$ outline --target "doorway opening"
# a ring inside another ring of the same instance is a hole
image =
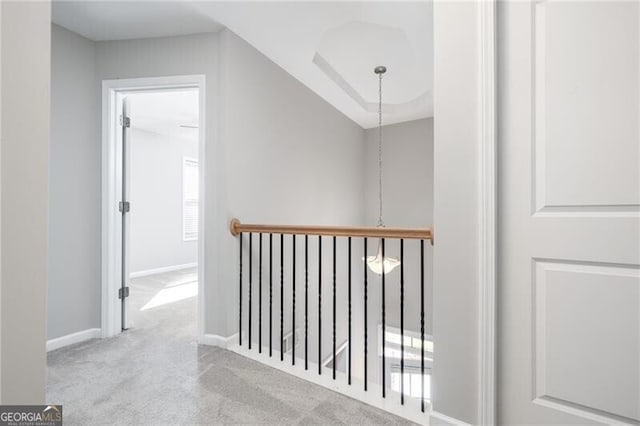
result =
[[[197,286],[197,259],[199,187],[198,128],[198,89],[178,89],[168,91],[151,91],[128,94],[124,99],[130,106],[127,145],[128,156],[125,184],[128,188],[129,215],[128,238],[129,248],[126,263],[128,267],[129,309],[125,312],[123,328],[149,326],[166,319],[195,335]]]
[[[103,337],[110,337],[130,328],[138,330],[170,325],[174,334],[195,336],[200,340],[203,333],[204,303],[204,243],[204,163],[204,80],[202,76],[174,77],[104,81],[103,86],[103,222],[103,307],[102,321]]]

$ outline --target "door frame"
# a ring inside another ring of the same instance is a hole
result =
[[[205,254],[205,210],[206,142],[206,91],[204,75],[182,75],[176,76],[102,80],[102,268],[102,302],[101,325],[103,338],[111,337],[121,333],[120,314],[121,305],[117,296],[120,283],[121,248],[119,243],[121,230],[120,219],[121,214],[118,209],[118,185],[121,175],[118,164],[117,139],[120,131],[118,119],[118,96],[127,93],[164,90],[197,88],[199,92],[199,217],[198,244],[198,291],[197,338],[200,342],[204,334],[204,324],[206,310],[205,297],[205,270],[204,266]]]
[[[473,390],[474,405],[471,410],[466,404],[472,404],[467,400],[453,413],[451,406],[442,408],[434,401],[430,419],[432,425],[496,425],[497,385],[497,204],[498,185],[497,164],[497,54],[496,45],[497,23],[497,0],[483,0],[464,2],[434,2],[434,23],[442,13],[445,23],[455,19],[460,15],[468,22],[473,22],[474,27],[461,32],[460,38],[451,41],[449,45],[439,45],[442,41],[435,40],[434,50],[447,51],[460,48],[464,55],[472,55],[475,69],[471,71],[455,66],[458,62],[452,59],[448,67],[443,67],[449,72],[444,79],[447,84],[455,84],[458,79],[462,84],[456,86],[455,95],[462,96],[472,106],[456,125],[467,126],[475,130],[472,141],[467,141],[458,148],[478,170],[473,178],[473,190],[465,192],[473,194],[476,213],[454,218],[464,227],[473,226],[476,232],[472,235],[453,235],[462,244],[470,244],[465,253],[474,257],[473,288],[463,295],[464,303],[473,302],[477,308],[471,327],[465,321],[457,339],[473,340],[469,344],[473,351],[450,364],[449,368],[459,363],[472,361],[474,365],[464,371],[473,373],[456,382],[458,392],[461,385]],[[435,129],[440,128],[438,133],[446,135],[448,130],[436,116]],[[434,223],[435,250],[438,250],[438,224],[437,219]],[[438,371],[438,354],[437,349],[434,358],[434,371]],[[436,71],[434,82],[435,90],[440,87]],[[434,293],[434,306],[441,302],[438,295]],[[466,412],[465,420],[460,419],[460,412]],[[439,329],[437,324],[434,328],[434,337]],[[467,332],[467,327],[473,328],[473,333]],[[452,370],[443,374],[456,374]],[[434,316],[434,323],[438,322],[438,318]],[[444,92],[452,91],[445,87]]]
[[[480,1],[479,46],[479,67],[480,89],[479,100],[480,122],[480,159],[479,202],[480,219],[479,230],[479,315],[479,340],[480,344],[479,359],[479,420],[481,425],[494,425],[497,421],[496,415],[497,395],[496,383],[497,379],[497,249],[497,130],[496,100],[497,90],[497,54],[496,50],[497,18],[497,7],[496,0]]]

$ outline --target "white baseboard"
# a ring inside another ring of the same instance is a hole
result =
[[[197,262],[192,263],[184,264],[157,268],[139,271],[130,273],[130,278],[137,278],[156,274],[175,271],[196,267],[198,266]]]
[[[332,380],[332,369],[326,367],[322,368],[322,375],[317,374],[318,368],[316,363],[309,361],[309,370],[305,370],[304,360],[298,357],[295,365],[291,365],[290,354],[285,355],[286,362],[280,362],[280,352],[273,348],[273,355],[269,357],[267,348],[263,348],[262,354],[258,353],[257,347],[249,351],[245,343],[241,348],[237,343],[230,345],[227,349],[238,354],[284,372],[342,394],[416,423],[424,425],[430,425],[430,413],[431,407],[428,402],[425,408],[427,412],[421,412],[419,401],[411,399],[405,399],[405,406],[401,405],[399,394],[388,392],[386,398],[382,398],[380,385],[372,382],[368,382],[368,391],[364,391],[362,382],[353,377],[352,385],[348,385],[346,373],[336,372],[336,380]]]
[[[228,337],[224,337],[219,335],[211,334],[205,334],[201,336],[199,340],[199,344],[218,347],[226,349],[232,346],[237,345],[238,335],[237,333]]]
[[[46,348],[47,352],[58,349],[63,347],[82,342],[87,340],[94,339],[102,337],[102,333],[100,328],[91,328],[93,329],[88,329],[56,338],[46,341]]]
[[[433,426],[472,426],[467,423],[446,415],[438,412],[434,411],[430,413],[430,425]]]

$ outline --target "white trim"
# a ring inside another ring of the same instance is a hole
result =
[[[444,425],[445,426],[471,426],[470,424],[438,412],[432,411],[430,415],[430,424],[434,426]]]
[[[419,424],[429,425],[431,408],[430,403],[425,402],[425,413],[420,411],[420,400],[405,397],[405,405],[400,405],[400,395],[394,392],[387,392],[386,398],[381,397],[381,388],[378,384],[368,381],[368,391],[364,392],[362,382],[353,377],[352,385],[348,385],[347,377],[344,373],[336,372],[336,380],[332,380],[332,369],[323,368],[321,376],[317,374],[317,364],[309,361],[309,371],[305,370],[304,359],[298,358],[295,365],[291,365],[290,358],[285,356],[286,362],[280,362],[280,352],[274,348],[272,357],[264,354],[259,354],[257,350],[247,350],[246,345],[240,346],[236,344],[228,347],[228,350],[299,378],[326,388],[347,396],[351,398]]]
[[[335,351],[336,358],[343,351],[347,349],[349,345],[349,340],[345,340],[341,345],[336,348],[336,353]],[[325,359],[322,363],[323,368],[329,368],[329,363],[331,363],[334,357],[333,358],[333,353],[330,353]],[[349,367],[347,364],[347,372]]]
[[[224,337],[219,335],[211,334],[203,334],[199,340],[199,344],[203,345],[219,347],[225,349],[226,349],[238,344],[238,333],[228,337]]]
[[[102,337],[111,337],[120,333],[120,304],[117,298],[117,291],[119,287],[120,249],[119,244],[120,214],[117,207],[118,197],[118,176],[117,169],[118,155],[116,148],[118,133],[116,126],[117,110],[117,96],[125,93],[192,88],[199,89],[199,158],[206,159],[206,88],[204,75],[183,75],[176,76],[106,80],[102,81],[102,234]],[[198,262],[198,318],[197,333],[199,341],[203,336],[205,313],[205,270],[204,266],[205,254],[205,216],[204,212],[205,200],[205,161],[201,161],[199,165],[200,180]]]
[[[608,413],[605,415],[599,414],[601,411],[581,406],[575,406],[571,403],[544,396],[533,399],[532,403],[544,407],[562,412],[598,423],[611,426],[618,425],[630,425],[637,424],[634,419],[621,417]]]
[[[199,266],[197,262],[192,263],[182,264],[156,268],[144,270],[139,271],[130,273],[129,278],[136,278],[168,272],[182,270],[191,268]]]
[[[57,338],[51,339],[46,342],[46,350],[47,352],[78,343],[89,340],[93,339],[97,339],[102,337],[102,332],[100,328],[91,328],[59,337]]]
[[[111,90],[111,85],[103,82],[102,89],[102,220],[101,226],[102,230],[102,306],[101,321],[103,337],[111,337],[119,332],[119,328],[115,323],[118,314],[115,302],[109,303],[110,298],[117,290],[117,274],[113,275],[120,263],[117,254],[117,231],[113,229],[118,226],[118,222],[115,207],[117,200],[115,179],[116,179],[115,169],[117,160],[115,150],[111,145],[115,137],[109,124],[115,121],[115,112],[110,107],[115,104],[115,90]]]
[[[497,204],[497,179],[496,162],[497,156],[496,121],[496,0],[487,0],[480,3],[479,41],[480,45],[480,106],[481,152],[479,200],[480,221],[479,232],[480,248],[479,252],[480,312],[479,329],[480,342],[479,365],[480,376],[479,385],[479,422],[483,425],[496,425],[496,267],[497,240],[496,226]]]

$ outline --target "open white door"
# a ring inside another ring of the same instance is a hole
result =
[[[498,8],[499,208],[499,386],[498,421],[502,424],[604,424],[640,422],[640,72],[640,4],[636,2],[541,2],[500,2]]]
[[[121,284],[118,294],[121,304],[121,329],[126,330],[130,327],[128,311],[129,305],[129,242],[130,204],[128,196],[129,192],[129,178],[130,124],[131,108],[129,98],[125,97],[122,100],[122,113],[120,123],[122,130],[122,159],[121,200],[119,204],[119,210],[121,213]]]

